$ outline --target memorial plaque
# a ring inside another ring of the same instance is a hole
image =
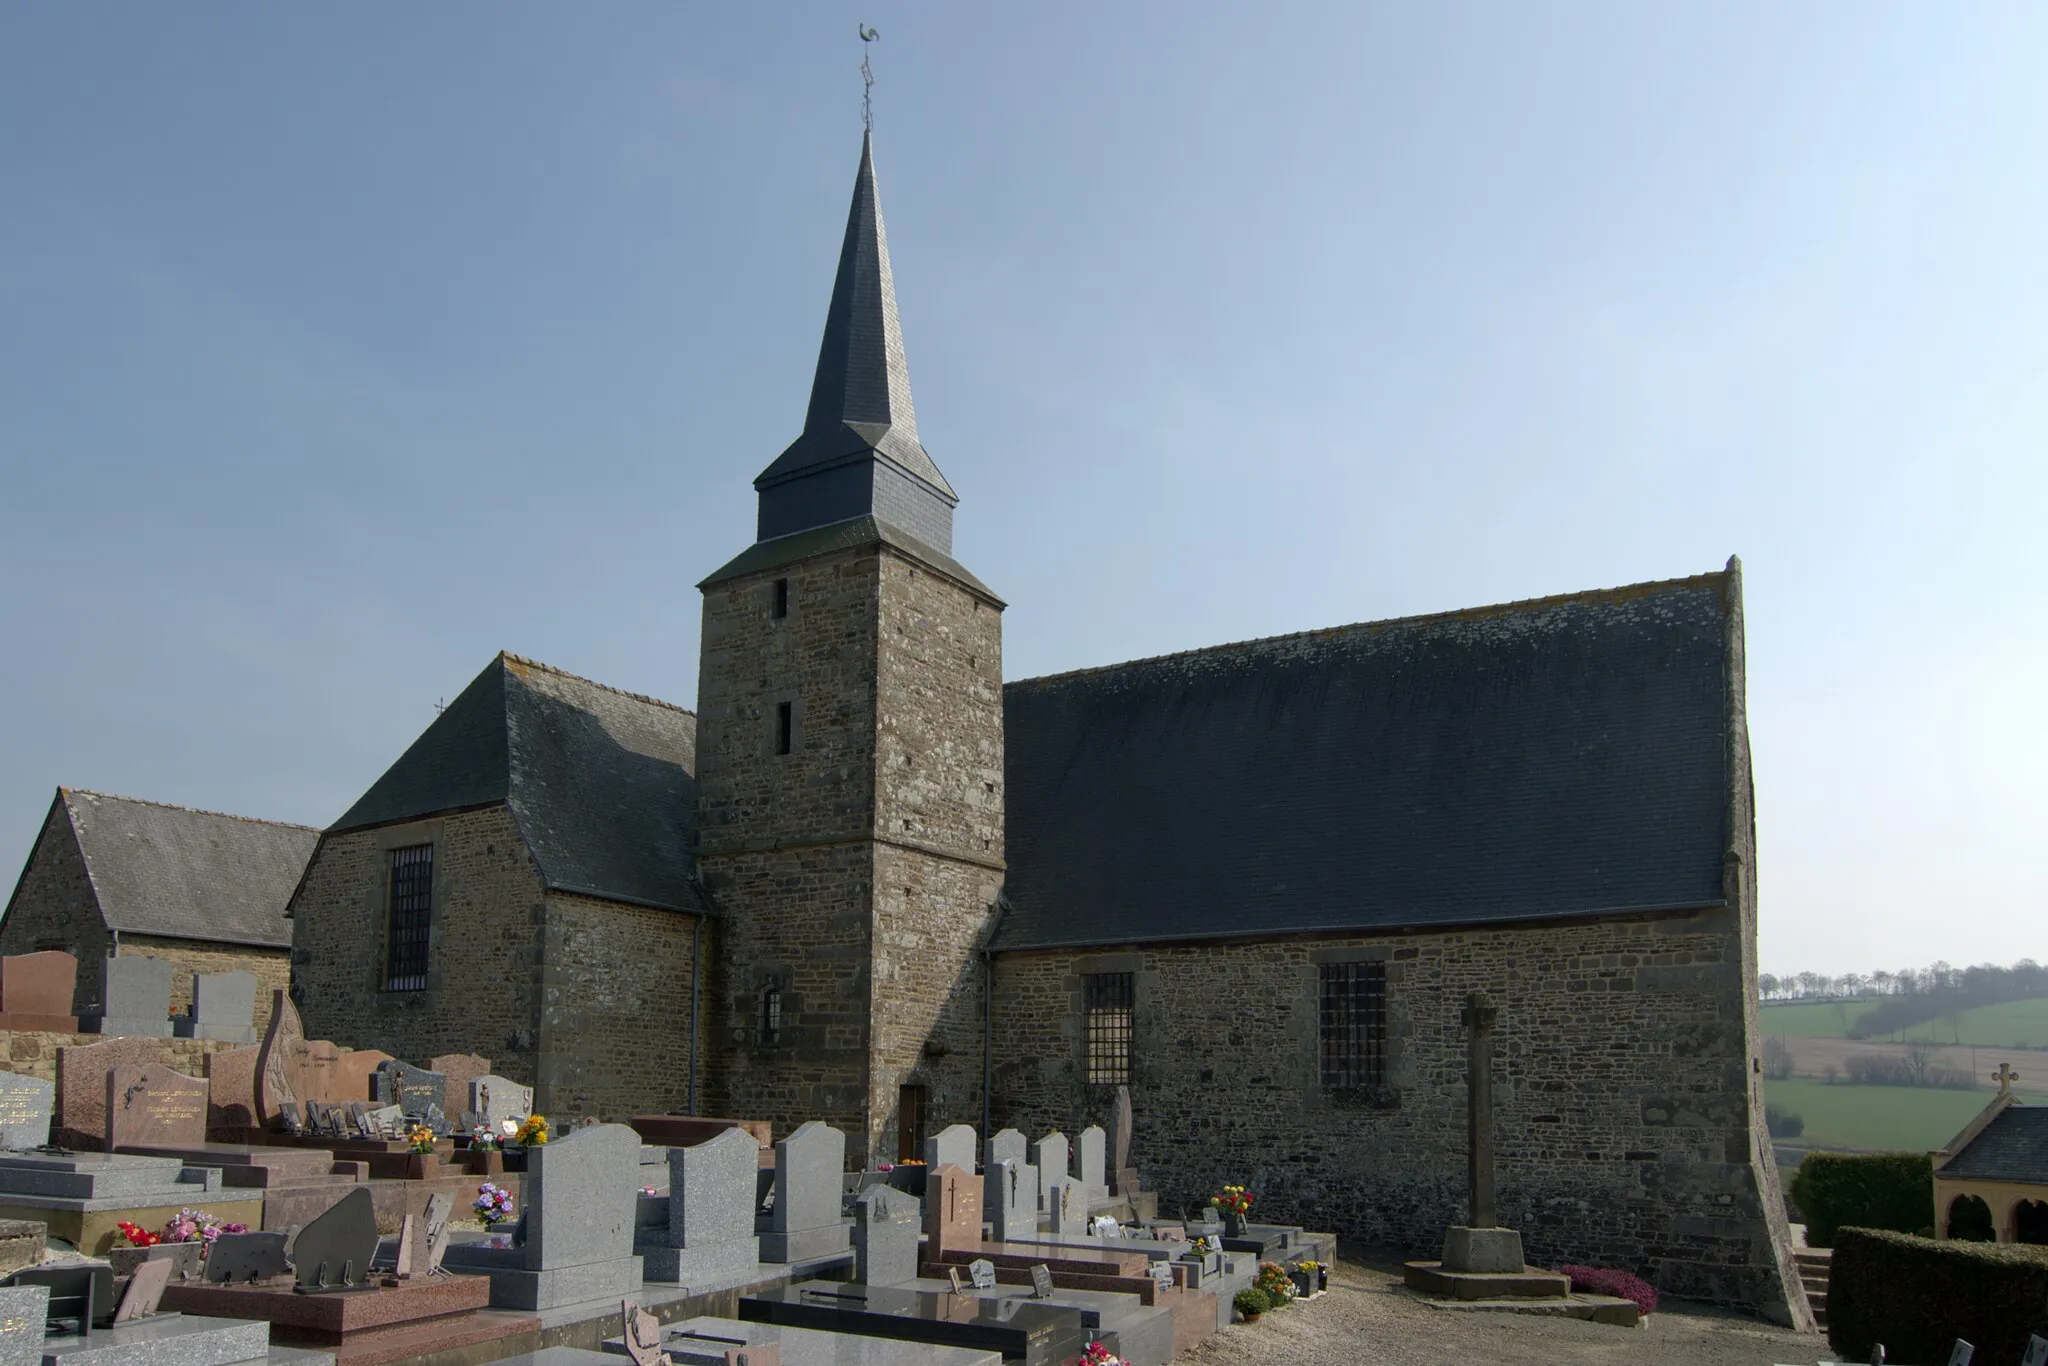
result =
[[[181,1147],[202,1145],[207,1141],[208,1087],[205,1081],[156,1064],[114,1066],[107,1074],[105,1149],[111,1153],[125,1146]]]
[[[659,1366],[669,1360],[661,1347],[662,1329],[657,1318],[629,1299],[621,1305],[623,1343],[627,1354],[636,1366]]]
[[[951,1292],[957,1294],[964,1293],[969,1287],[962,1281],[959,1267],[955,1265],[948,1265],[947,1271]]]
[[[410,1278],[416,1249],[415,1217],[407,1213],[402,1219],[393,1268],[397,1275],[404,1278]]]
[[[1161,1259],[1149,1262],[1149,1270],[1157,1288],[1162,1292],[1173,1289],[1175,1285],[1175,1273],[1173,1264],[1167,1260]]]
[[[1974,1353],[1974,1345],[1962,1339],[1956,1339],[1947,1366],[1970,1366]]]
[[[56,1089],[54,1082],[10,1072],[0,1072],[0,1149],[26,1149],[49,1144]]]
[[[148,1316],[156,1313],[163,1294],[170,1280],[173,1267],[171,1261],[158,1259],[141,1261],[132,1275],[115,1313],[115,1323]]]
[[[298,1290],[308,1294],[357,1288],[371,1283],[370,1269],[380,1241],[376,1226],[373,1196],[367,1187],[358,1186],[300,1231],[292,1250]]]
[[[453,1196],[445,1192],[436,1192],[429,1197],[423,1220],[425,1229],[423,1262],[414,1268],[417,1275],[429,1275],[440,1270],[449,1240],[449,1225],[454,1206]]]
[[[2048,1337],[2036,1334],[2030,1336],[2027,1348],[2022,1360],[2021,1366],[2048,1366]]]
[[[205,1256],[204,1275],[208,1283],[244,1284],[263,1281],[290,1274],[293,1268],[286,1254],[286,1233],[279,1231],[219,1235]]]
[[[1034,1298],[1051,1299],[1055,1289],[1052,1274],[1048,1266],[1042,1263],[1031,1266],[1030,1273]]]
[[[978,1258],[969,1263],[969,1271],[973,1286],[976,1290],[996,1288],[997,1283],[995,1269],[992,1261]]]

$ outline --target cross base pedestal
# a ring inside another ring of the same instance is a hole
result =
[[[1442,1269],[1453,1272],[1491,1274],[1515,1274],[1524,1271],[1523,1247],[1519,1232],[1513,1229],[1452,1226],[1447,1229],[1441,1260]]]

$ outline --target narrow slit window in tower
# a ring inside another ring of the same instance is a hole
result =
[[[792,751],[793,735],[793,704],[789,702],[782,702],[777,705],[775,745],[775,753],[779,755],[789,755]]]

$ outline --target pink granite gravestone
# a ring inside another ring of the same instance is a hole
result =
[[[56,950],[0,957],[0,1028],[22,1031],[77,1032],[78,1023],[72,1008],[77,984],[78,961],[72,954]]]
[[[57,1051],[56,1113],[53,1121],[51,1141],[59,1146],[87,1151],[101,1150],[105,1140],[107,1121],[107,1076],[114,1067],[124,1065],[162,1064],[163,1050],[160,1040],[147,1037],[116,1037],[99,1044],[61,1047]]]
[[[937,1260],[939,1254],[949,1250],[978,1247],[982,1241],[981,1179],[953,1164],[944,1164],[929,1173],[925,1198],[927,1246],[926,1259]]]
[[[152,1063],[119,1065],[109,1069],[106,1079],[106,1104],[105,1151],[116,1152],[127,1146],[154,1147],[192,1147],[206,1142],[208,1110],[208,1082]]]

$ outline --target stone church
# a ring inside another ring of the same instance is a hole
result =
[[[1431,1250],[1464,1206],[1463,998],[1483,990],[1498,1007],[1499,1201],[1535,1258],[1625,1267],[1672,1292],[1803,1318],[1763,1116],[1755,986],[1756,878],[1739,565],[1676,580],[1297,634],[1006,684],[999,596],[954,555],[955,491],[919,439],[870,149],[864,144],[802,433],[759,474],[756,538],[705,575],[696,713],[501,654],[322,838],[291,901],[293,987],[310,1033],[401,1055],[484,1052],[558,1114],[681,1111],[842,1126],[861,1161],[897,1159],[944,1123],[1074,1132],[1127,1083],[1138,1115],[1134,1157],[1173,1209],[1232,1181],[1259,1191],[1262,1211],[1402,1249]]]

